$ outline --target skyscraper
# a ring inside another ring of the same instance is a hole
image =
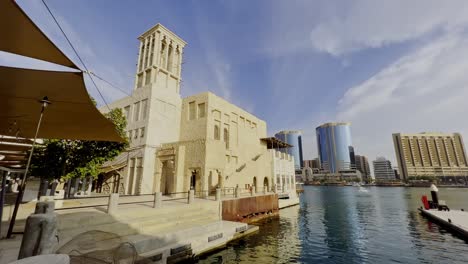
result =
[[[365,182],[370,182],[371,180],[371,174],[369,165],[367,157],[360,155],[355,155],[356,165],[356,169],[360,171]]]
[[[319,159],[317,158],[316,158],[312,160],[303,160],[303,167],[308,167],[314,169],[319,169],[320,167],[319,163]]]
[[[377,157],[377,158],[373,163],[374,170],[374,174],[376,181],[388,181],[395,180],[396,178],[394,170],[392,167],[391,162],[383,157]]]
[[[396,156],[402,179],[407,180],[413,177],[427,176],[432,177],[439,177],[444,176],[443,180],[454,181],[466,181],[465,177],[468,176],[468,163],[462,136],[457,133],[452,134],[434,133],[405,134],[397,133],[393,134],[393,138]]]
[[[352,145],[350,127],[350,123],[326,123],[316,128],[317,144],[321,169],[333,173],[337,173],[341,171],[346,171],[356,169],[355,160],[354,149]]]
[[[303,166],[303,162],[302,141],[302,132],[300,131],[281,131],[275,134],[276,138],[293,146],[285,151],[289,154],[294,157],[295,167],[296,170],[300,170]]]

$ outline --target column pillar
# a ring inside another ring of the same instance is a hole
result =
[[[143,69],[145,72],[143,80],[143,84],[146,77],[146,71],[145,71],[148,66],[149,54],[149,51],[150,47],[148,47],[149,37],[145,37],[143,45],[144,45],[143,64]],[[147,58],[148,60],[146,60]]]
[[[158,158],[156,158],[155,170],[154,175],[154,191],[156,192],[160,192],[161,190],[161,186],[162,168],[163,164],[161,160]]]
[[[185,191],[184,186],[184,181],[185,177],[184,173],[185,169],[185,146],[177,146],[176,151],[174,159],[174,175],[175,179],[174,186],[175,186],[174,191],[176,192],[180,192]]]
[[[166,47],[164,53],[161,55],[164,56],[164,65],[162,67],[168,71],[169,71],[168,67],[167,67],[169,60],[168,62],[169,54],[169,47],[171,43],[170,38],[169,40],[166,36]]]
[[[154,195],[154,203],[153,208],[158,208],[162,207],[162,193],[160,192],[155,192]]]
[[[188,191],[188,204],[190,204],[194,202],[194,195],[195,191],[191,189],[191,190]]]
[[[143,56],[142,47],[144,47],[144,41],[140,41],[140,45],[138,55],[139,53],[138,58],[137,73],[139,73],[143,68],[143,64],[144,62],[142,60]],[[137,79],[135,79],[135,89],[137,86]]]
[[[204,170],[200,170],[200,173],[204,173],[200,175],[201,181],[201,196],[204,197],[208,196],[209,188],[208,184],[208,180],[209,170],[208,172],[205,168]]]
[[[281,191],[284,192],[285,184],[285,178],[284,174],[282,174],[280,175],[281,179]]]
[[[181,47],[179,47],[179,53],[177,64],[178,62],[177,69],[177,73],[174,74],[178,77],[177,93],[180,93],[180,80],[181,74],[182,60],[182,56],[183,52]]]
[[[108,214],[112,214],[116,213],[117,209],[118,209],[118,205],[119,195],[118,193],[111,193],[109,196],[107,212]]]
[[[159,66],[158,64],[160,55],[160,51],[161,43],[160,35],[161,35],[159,31],[157,31],[155,32],[154,45],[153,58],[152,65],[155,66]]]

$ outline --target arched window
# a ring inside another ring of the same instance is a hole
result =
[[[226,147],[226,149],[229,149],[229,133],[227,128],[225,128],[224,131],[224,140]]]
[[[215,140],[219,140],[220,138],[220,130],[218,125],[215,125],[214,128],[214,138]]]

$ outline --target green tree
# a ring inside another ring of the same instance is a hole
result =
[[[64,178],[62,179],[81,178],[90,176],[97,177],[100,172],[100,168],[103,163],[116,157],[128,146],[128,141],[126,138],[124,130],[126,126],[126,120],[121,109],[117,108],[104,115],[113,122],[118,132],[126,141],[122,142],[94,141],[57,139],[45,140],[43,144],[37,148],[33,156],[31,167],[31,175],[43,177],[44,178],[53,179]]]

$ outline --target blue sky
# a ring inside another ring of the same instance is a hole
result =
[[[402,1],[376,1],[370,0],[338,1],[272,1],[231,0],[219,1],[130,1],[93,0],[70,1],[46,0],[90,69],[107,80],[130,92],[133,86],[138,48],[137,36],[157,23],[161,23],[188,42],[184,54],[182,96],[209,90],[246,109],[267,122],[269,135],[283,129],[303,129],[305,159],[316,157],[315,127],[325,122],[342,121],[351,122],[353,142],[357,153],[368,156],[370,160],[382,155],[395,162],[391,133],[432,131],[459,132],[468,138],[468,124],[466,120],[468,91],[468,34],[468,2],[464,1]],[[19,0],[19,4],[39,26],[69,57],[78,62],[40,0]],[[33,67],[52,67],[43,63],[31,62],[0,52],[0,64]],[[98,81],[106,100],[110,102],[126,95]],[[91,96],[100,99],[93,87],[88,85]]]

